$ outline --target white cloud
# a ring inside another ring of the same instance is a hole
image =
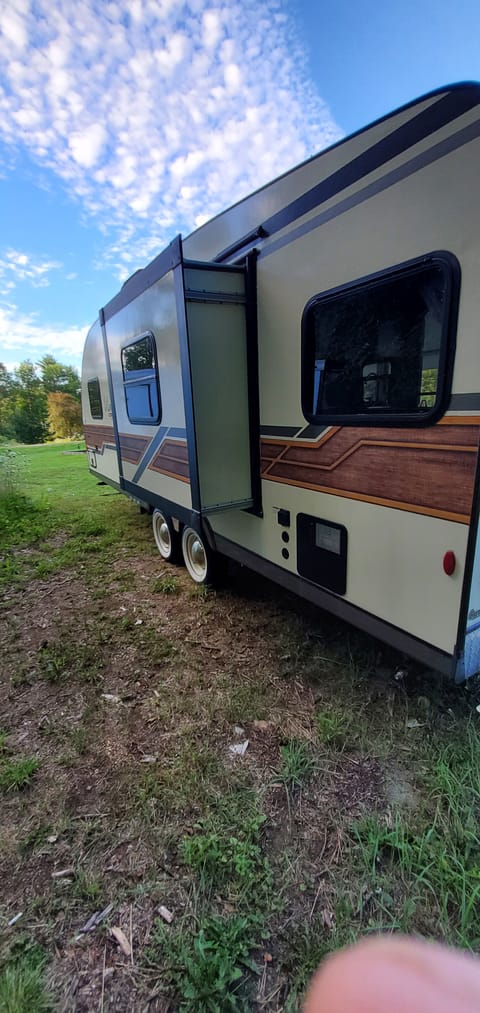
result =
[[[101,124],[93,123],[84,129],[71,135],[69,139],[69,146],[75,161],[79,166],[84,167],[88,169],[93,167],[98,161],[106,139],[106,134],[104,129]]]
[[[9,367],[7,363],[17,363],[28,358],[35,362],[45,353],[53,354],[58,360],[80,367],[81,356],[87,330],[87,326],[62,328],[39,323],[34,314],[22,314],[15,305],[9,305],[0,305],[0,361]]]
[[[340,130],[304,74],[305,59],[283,0],[145,0],[65,0],[58,6],[49,0],[16,0],[14,12],[4,8],[4,34],[0,38],[0,136],[11,150],[24,146],[41,167],[52,169],[110,237],[113,262],[119,263],[123,251],[131,268],[144,263],[143,250],[152,234],[162,248],[177,231],[187,235],[194,226],[338,138]]]
[[[0,29],[8,43],[13,45],[16,50],[26,47],[27,41],[27,36],[26,27],[22,17],[22,13],[18,13],[12,10],[8,10],[5,6],[3,10],[0,14]]]
[[[62,267],[61,263],[47,259],[39,259],[30,254],[13,249],[7,249],[0,257],[0,296],[5,296],[20,282],[27,281],[35,287],[47,287],[50,283],[48,275],[53,270],[57,270]]]

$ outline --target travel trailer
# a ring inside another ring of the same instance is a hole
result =
[[[480,541],[478,537],[480,392],[480,84],[448,86],[422,98],[329,148],[226,210],[184,239],[178,237],[146,267],[134,274],[100,312],[86,339],[82,379],[83,415],[90,471],[152,512],[153,535],[163,560],[183,559],[194,582],[209,582],[219,556],[231,557],[439,671],[463,680],[480,670]]]

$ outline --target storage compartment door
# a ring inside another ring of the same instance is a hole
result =
[[[189,300],[187,295],[186,303],[189,339],[195,431],[201,508],[206,513],[229,509],[250,507],[253,503],[252,497],[247,357],[247,339],[244,302],[226,302]],[[244,280],[241,275],[232,275],[228,282],[243,286]]]

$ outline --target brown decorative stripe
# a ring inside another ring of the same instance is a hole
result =
[[[469,523],[480,428],[478,424],[467,426],[451,425],[426,429],[362,428],[349,427],[333,428],[315,445],[276,444],[276,456],[271,458],[272,446],[265,447],[262,440],[262,477],[269,480],[411,511]]]
[[[129,434],[120,433],[119,438],[121,458],[128,463],[137,464],[142,457],[151,441],[151,437],[146,437]]]
[[[149,469],[175,478],[185,482],[189,482],[188,450],[186,441],[180,440],[174,440],[166,438],[161,445],[157,453],[149,465]]]
[[[92,449],[102,454],[106,444],[115,446],[115,439],[113,426],[92,425],[84,425],[84,435],[87,448]]]
[[[460,425],[464,426],[469,425],[480,425],[480,416],[476,415],[448,415],[439,420],[438,425]]]

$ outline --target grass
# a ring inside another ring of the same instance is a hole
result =
[[[240,1010],[248,1009],[258,968],[251,953],[268,935],[268,920],[276,906],[272,893],[272,869],[262,849],[262,830],[266,820],[258,793],[240,780],[231,791],[210,799],[209,814],[195,826],[193,834],[183,838],[180,847],[181,859],[193,876],[196,918],[186,917],[172,933],[159,918],[145,959],[151,968],[167,964],[170,986],[182,1000],[182,1007],[191,1011]],[[214,910],[220,899],[224,906],[222,914]]]
[[[29,785],[39,766],[38,759],[31,757],[21,757],[17,758],[4,758],[0,760],[0,789],[6,792],[19,791]]]
[[[50,682],[57,683],[69,678],[80,678],[88,682],[95,683],[100,682],[102,677],[101,672],[103,664],[98,655],[98,648],[88,644],[76,643],[65,638],[51,645],[46,645],[39,650],[38,665],[41,675]]]
[[[194,737],[185,735],[180,740],[173,753],[163,756],[162,761],[148,766],[140,776],[136,776],[129,790],[131,803],[147,822],[154,823],[169,813],[195,813],[205,802],[214,788],[222,786],[225,782],[224,770],[215,751],[210,747],[197,741]]]
[[[282,966],[291,983],[290,993],[285,1008],[286,1013],[297,1013],[304,992],[311,978],[323,959],[329,954],[355,941],[355,934],[338,931],[334,926],[333,931],[326,929],[324,920],[318,916],[305,924],[295,927],[294,932],[290,933],[282,962]]]
[[[152,589],[153,593],[170,594],[175,594],[179,591],[178,581],[174,575],[165,575],[155,579],[152,585]]]
[[[388,823],[376,816],[367,816],[352,827],[356,859],[373,892],[369,919],[373,926],[410,932],[420,925],[427,935],[435,928],[447,942],[465,948],[477,949],[480,944],[480,924],[478,914],[480,895],[480,765],[479,734],[470,722],[463,742],[446,744],[434,738],[430,746],[430,762],[426,783],[430,797],[421,814],[397,814]]]
[[[0,1010],[4,1013],[53,1013],[54,1007],[52,997],[47,990],[44,974],[46,959],[45,955],[33,949],[24,955],[11,961],[0,973]]]
[[[330,746],[337,748],[346,746],[352,740],[352,728],[353,722],[351,718],[348,714],[331,711],[329,712],[321,711],[316,714],[316,724],[320,741],[323,745]]]
[[[265,821],[258,796],[249,788],[238,787],[236,792],[220,797],[207,817],[196,825],[194,834],[184,838],[181,844],[180,853],[183,861],[195,874],[203,887],[227,888],[229,896],[246,898],[253,890],[258,901],[258,890],[265,887],[270,881],[271,875],[269,867],[262,854],[259,834]]]
[[[317,766],[317,761],[310,743],[300,740],[292,740],[282,745],[280,750],[281,760],[281,765],[276,777],[276,781],[290,791],[300,788],[313,776]]]
[[[120,540],[125,547],[133,544],[141,521],[136,515],[134,524],[125,500],[111,490],[98,486],[88,471],[85,454],[69,454],[69,444],[60,443],[29,448],[19,447],[7,453],[15,455],[15,464],[4,465],[5,450],[0,449],[0,549],[3,555],[0,565],[0,582],[7,583],[24,579],[32,574],[43,579],[68,567],[84,566],[92,582],[96,582],[107,560],[112,557]],[[30,558],[19,554],[19,550],[29,546],[34,549]],[[85,559],[91,554],[93,558],[86,568]],[[62,532],[62,539],[58,541],[58,531]]]
[[[184,570],[168,571],[156,552],[147,515],[88,475],[85,457],[55,446],[17,449],[9,490],[0,494],[0,514],[11,518],[2,528],[4,600],[0,614],[0,683],[6,702],[4,729],[0,730],[1,852],[4,925],[20,911],[23,917],[0,937],[0,1010],[70,1008],[73,994],[88,1008],[146,1008],[153,993],[174,1008],[190,1010],[297,1010],[312,973],[324,955],[374,930],[399,931],[445,940],[475,953],[480,946],[480,735],[477,684],[457,690],[418,672],[398,683],[391,676],[403,663],[371,641],[243,571],[231,573],[231,585],[216,593],[192,586]],[[113,902],[112,920],[133,943],[134,963],[120,951],[104,923],[73,948],[72,943],[89,916]],[[228,747],[241,736],[250,741],[245,756],[233,756]],[[162,905],[174,913],[171,925],[158,916]],[[52,870],[71,869],[71,875],[52,880]],[[103,976],[103,960],[116,974]]]
[[[8,733],[5,731],[0,731],[0,790],[7,792],[20,791],[28,785],[38,769],[39,763],[37,759],[33,757],[20,756],[15,758],[11,756],[11,750],[8,744]]]

